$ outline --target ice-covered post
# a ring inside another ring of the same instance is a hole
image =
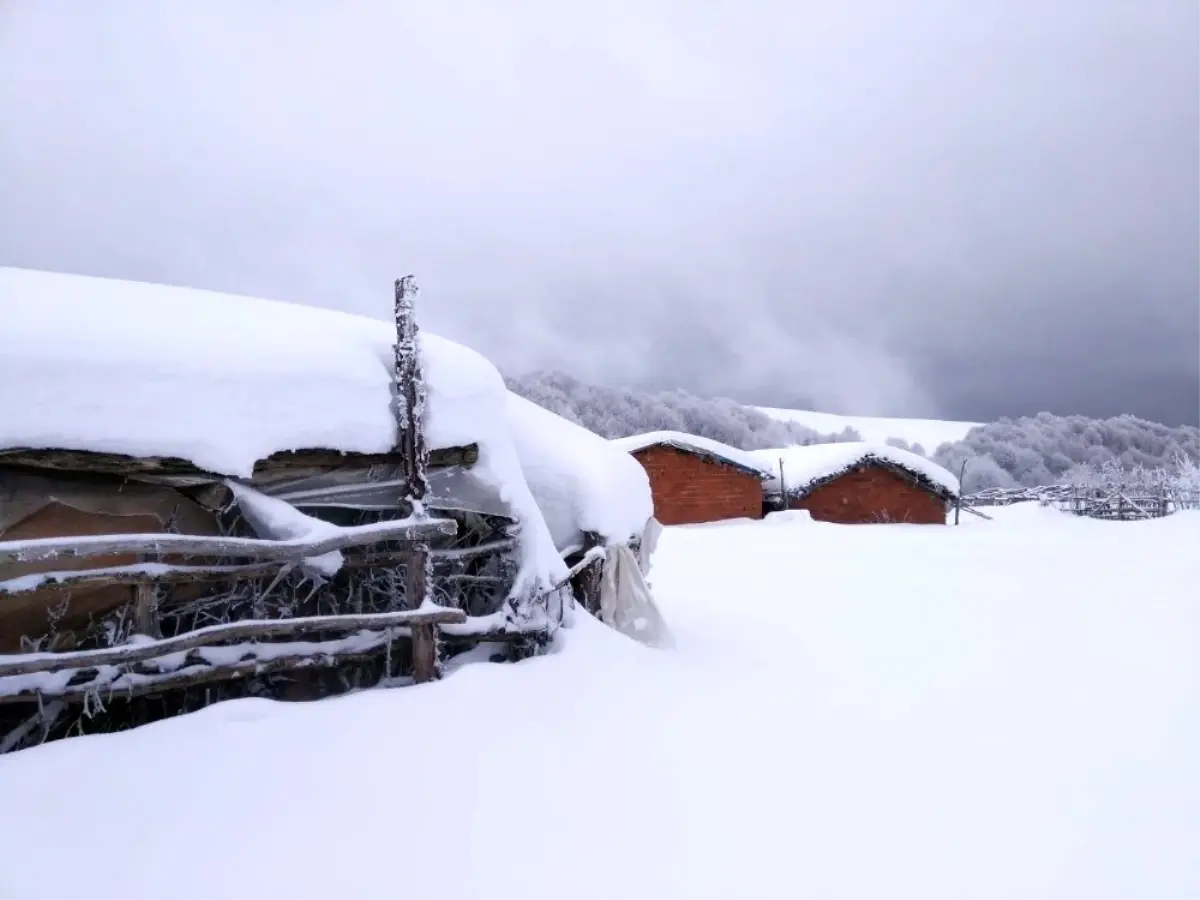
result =
[[[395,281],[395,322],[397,333],[397,342],[395,346],[395,369],[396,389],[394,394],[395,414],[398,430],[398,448],[404,459],[407,493],[414,506],[414,514],[421,514],[423,501],[429,488],[426,473],[429,456],[423,429],[423,417],[426,395],[419,355],[418,332],[415,320],[413,299],[417,291],[414,278],[410,275]]]
[[[414,279],[410,274],[395,281],[394,309],[397,340],[395,347],[395,384],[393,404],[398,434],[397,448],[403,460],[407,496],[414,516],[425,516],[424,503],[428,489],[427,471],[428,453],[423,426],[423,417],[426,395],[419,354],[418,331],[415,320],[413,299],[417,291]],[[419,540],[413,544],[406,563],[405,605],[414,609],[430,602],[431,560],[428,543]],[[437,635],[434,625],[416,625],[411,628],[413,679],[418,683],[438,678]]]

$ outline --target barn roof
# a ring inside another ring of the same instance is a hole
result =
[[[751,451],[752,455],[771,469],[767,490],[779,492],[784,484],[789,495],[804,494],[854,469],[869,465],[876,465],[905,476],[930,492],[946,498],[958,496],[960,488],[958,479],[946,469],[925,457],[887,445],[868,442],[840,442]],[[781,459],[783,464],[782,484],[779,469]]]
[[[748,452],[714,440],[681,432],[669,431],[657,431],[613,440],[613,444],[630,453],[658,446],[669,447],[691,455],[728,465],[763,480],[770,478],[774,471],[770,465]]]

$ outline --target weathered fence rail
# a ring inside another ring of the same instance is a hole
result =
[[[1039,487],[983,490],[963,497],[963,509],[1005,506],[1027,502],[1036,502],[1084,517],[1122,521],[1139,520],[1164,517],[1180,510],[1200,508],[1200,491],[1166,486],[1158,491],[1148,491],[1144,488],[1126,489],[1116,486],[1099,488],[1070,485],[1050,485]]]

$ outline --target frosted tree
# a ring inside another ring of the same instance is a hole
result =
[[[952,469],[963,458],[986,460],[1009,475],[1015,485],[1034,487],[1062,483],[1072,484],[1086,476],[1094,484],[1102,476],[1114,484],[1161,477],[1147,473],[1174,468],[1177,456],[1194,461],[1200,458],[1200,428],[1193,426],[1171,427],[1127,415],[1101,420],[1078,416],[1055,416],[1047,412],[1033,417],[1006,419],[971,429],[962,441],[937,447],[932,459]]]
[[[887,445],[922,456],[927,455],[924,447],[918,442],[910,444],[907,440],[897,437],[889,437],[886,441]]]
[[[614,438],[661,430],[681,431],[712,439],[746,450],[802,444],[861,440],[861,436],[850,427],[838,434],[822,434],[798,424],[781,422],[728,398],[705,399],[683,390],[650,392],[588,384],[560,372],[537,372],[507,379],[509,389],[607,438]]]

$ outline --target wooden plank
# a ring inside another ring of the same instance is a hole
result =
[[[463,611],[445,607],[430,606],[419,610],[405,610],[386,613],[320,616],[273,620],[248,620],[206,627],[171,638],[104,649],[55,653],[41,653],[0,656],[0,677],[56,672],[109,665],[126,665],[223,642],[278,636],[296,637],[316,633],[466,623],[467,617]]]
[[[222,566],[168,566],[162,570],[146,570],[143,564],[43,573],[21,576],[0,583],[0,595],[47,589],[79,589],[126,585],[133,586],[146,586],[230,581],[243,578],[260,577],[273,574],[288,562],[272,561],[263,563]]]
[[[66,687],[56,690],[39,690],[28,688],[9,694],[0,694],[0,705],[35,702],[50,700],[66,703],[81,703],[96,695],[108,699],[115,697],[132,698],[151,695],[213,682],[226,681],[251,676],[314,668],[334,668],[357,662],[367,662],[384,653],[389,639],[381,634],[379,642],[369,648],[352,651],[323,653],[309,648],[302,652],[274,657],[268,660],[249,660],[223,665],[204,665],[161,675],[140,678],[137,683],[124,686],[86,684]]]
[[[173,565],[147,570],[143,564],[41,573],[17,577],[0,583],[0,596],[46,589],[87,589],[113,586],[170,585],[196,583],[220,583],[275,574],[281,566],[292,564],[284,560],[237,565],[209,566]],[[397,568],[408,560],[410,553],[406,549],[389,552],[347,556],[343,564],[344,569],[375,568]],[[502,540],[472,548],[440,550],[434,547],[429,552],[434,561],[445,555],[450,559],[459,560],[477,555],[497,554],[512,551],[513,541]],[[475,576],[451,574],[445,578],[455,581],[501,582],[501,576]]]
[[[173,534],[169,533],[59,537],[0,543],[0,562],[35,562],[52,559],[152,553],[182,556],[213,556],[277,562],[298,561],[351,546],[388,541],[412,541],[457,533],[457,522],[451,519],[409,518],[340,529],[337,533],[301,540],[273,540],[233,537]]]
[[[603,574],[603,562],[606,551],[601,536],[595,533],[587,532],[584,536],[586,551],[582,557],[572,566],[567,575],[565,581],[570,583],[574,595],[581,606],[592,615],[599,617],[601,579]]]
[[[437,641],[437,632],[432,626],[416,625],[411,628],[412,642],[412,676],[414,683],[424,683],[437,680],[440,676]]]
[[[302,450],[276,453],[255,465],[254,476],[294,468],[363,468],[381,466],[401,468],[404,464],[404,458],[395,451],[381,454],[346,453],[328,450]],[[471,467],[478,461],[479,449],[477,443],[459,447],[438,448],[429,451],[426,466],[430,468]]]
[[[473,546],[456,548],[434,548],[432,552],[436,558],[446,560],[467,560],[481,555],[506,554],[515,550],[517,546],[516,538],[502,538]]]
[[[172,479],[184,484],[199,484],[222,481],[226,476],[205,470],[182,458],[157,456],[137,457],[120,454],[53,448],[0,448],[0,466],[5,466],[52,471]],[[312,469],[365,468],[379,466],[402,467],[403,461],[396,452],[369,454],[323,449],[303,449],[276,453],[257,462],[254,469],[254,478],[278,475],[294,469]],[[429,468],[470,467],[477,463],[479,452],[478,444],[438,448],[430,450],[428,463]]]
[[[161,638],[158,615],[158,590],[156,584],[140,583],[134,587],[134,601],[133,605],[134,625],[137,633],[153,638]]]

